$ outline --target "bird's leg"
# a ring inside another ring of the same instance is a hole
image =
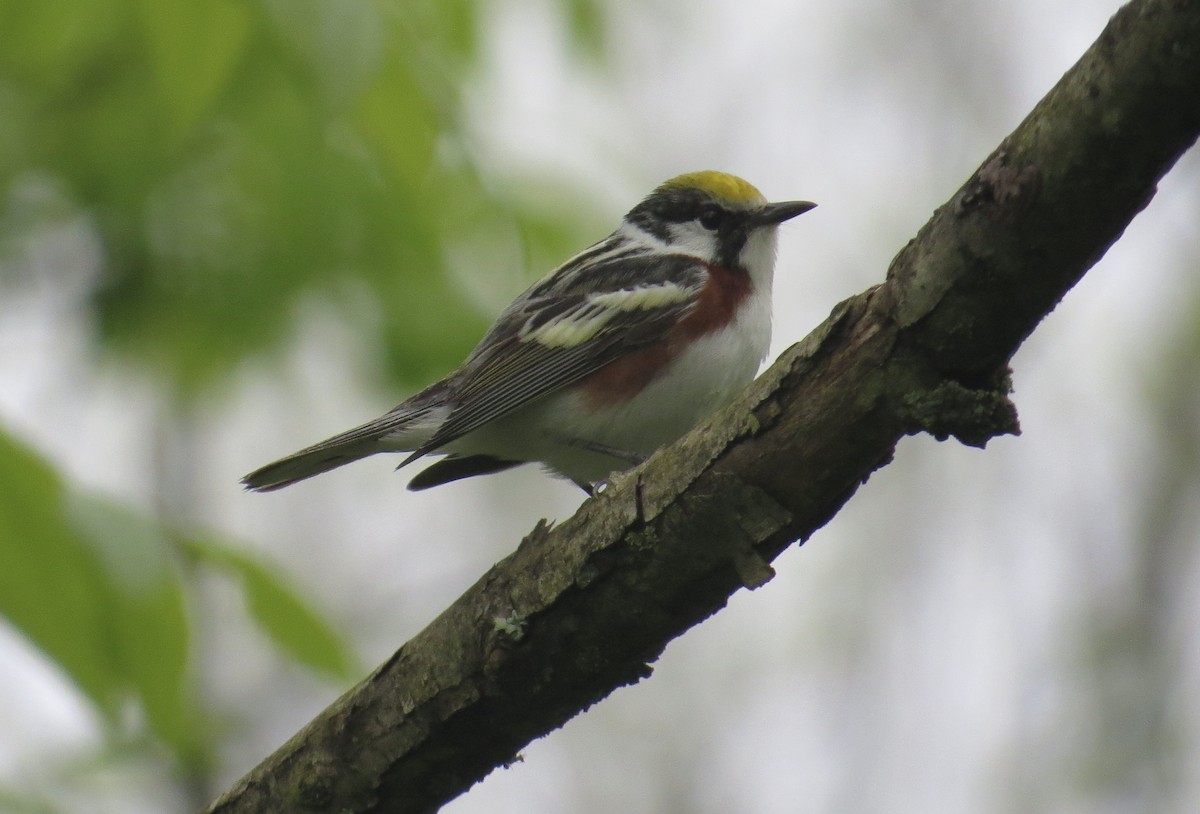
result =
[[[648,456],[643,454],[617,448],[596,441],[580,438],[565,437],[557,439],[559,443],[616,459],[626,464],[630,469],[644,462]],[[585,491],[592,498],[604,489],[605,481],[589,483],[573,480],[575,484]]]
[[[644,504],[642,473],[638,472],[635,478],[635,495],[636,517],[636,523],[639,528],[644,528],[646,523]]]

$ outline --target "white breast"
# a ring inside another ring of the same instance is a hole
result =
[[[490,424],[451,445],[453,450],[471,454],[483,453],[516,460],[537,460],[577,482],[601,481],[613,471],[627,468],[629,463],[586,449],[577,442],[596,444],[645,457],[663,445],[678,439],[695,425],[737,396],[752,380],[767,351],[770,338],[769,296],[752,295],[730,326],[701,337],[678,356],[662,375],[635,397],[623,403],[594,409],[585,407],[582,396],[572,392],[556,393]]]

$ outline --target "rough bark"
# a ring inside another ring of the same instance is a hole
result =
[[[211,805],[209,812],[430,812],[516,756],[519,749],[620,687],[645,677],[668,641],[722,607],[732,592],[769,581],[773,557],[827,522],[874,470],[887,462],[902,435],[923,431],[981,446],[992,436],[1017,431],[1015,410],[1008,400],[1008,361],[1021,343],[1151,199],[1156,184],[1200,133],[1200,0],[1135,0],[1120,11],[1085,55],[895,258],[884,283],[841,304],[817,331],[785,353],[737,404],[633,472],[615,478],[609,488],[556,529],[541,525],[422,632]]]

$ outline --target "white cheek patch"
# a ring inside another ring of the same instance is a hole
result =
[[[694,294],[691,290],[672,283],[663,283],[590,295],[584,303],[533,330],[523,329],[520,334],[521,341],[533,341],[548,347],[565,349],[581,345],[594,337],[617,316],[623,313],[653,310],[687,302]]]
[[[670,239],[670,247],[673,252],[685,254],[707,259],[716,257],[718,246],[716,236],[708,230],[702,227],[695,221],[682,222],[669,225]]]

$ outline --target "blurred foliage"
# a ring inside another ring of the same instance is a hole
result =
[[[361,674],[361,667],[347,645],[330,625],[286,585],[271,569],[242,551],[214,540],[193,540],[180,540],[182,548],[195,563],[226,574],[239,582],[245,595],[250,614],[275,644],[299,662],[332,678],[349,681]]]
[[[558,194],[537,212],[489,186],[475,164],[463,121],[462,88],[477,64],[486,2],[471,0],[0,0],[0,258],[19,257],[54,221],[81,220],[98,243],[95,267],[65,270],[15,262],[0,263],[0,297],[28,267],[54,276],[52,287],[84,292],[85,312],[96,346],[110,357],[152,373],[174,415],[223,382],[248,358],[283,352],[294,338],[302,303],[311,298],[332,302],[380,353],[384,370],[408,387],[445,375],[483,333],[494,301],[505,302],[542,263],[565,257],[584,240],[585,205]],[[179,533],[170,523],[98,496],[75,494],[47,462],[0,431],[0,613],[59,666],[101,712],[117,740],[163,742],[190,776],[205,773],[216,737],[195,690],[192,579],[197,571],[219,573],[241,585],[248,614],[283,652],[321,674],[344,682],[361,668],[338,633],[270,568],[229,544]],[[562,0],[564,16],[582,53],[600,56],[603,16],[600,0]]]
[[[115,605],[120,600],[98,557],[90,548],[83,534],[69,522],[66,513],[64,488],[51,468],[6,436],[0,435],[0,481],[6,485],[5,499],[0,504],[0,558],[6,566],[0,569],[0,611],[51,656],[102,709],[114,713],[123,689],[114,640],[116,635],[107,622],[116,616]]]
[[[189,687],[187,663],[190,638],[182,583],[161,530],[124,508],[97,498],[70,494],[49,466],[9,438],[0,433],[0,481],[10,490],[0,505],[0,557],[6,565],[0,572],[0,610],[29,640],[58,663],[115,728],[128,701],[134,699],[152,730],[188,764],[203,761],[203,741]]]
[[[212,733],[204,726],[204,713],[193,691],[189,568],[198,567],[235,578],[242,587],[251,616],[280,649],[303,664],[345,682],[360,670],[349,648],[330,625],[267,566],[243,552],[209,538],[199,538],[170,529],[124,505],[97,496],[69,491],[47,463],[0,431],[0,483],[13,485],[0,504],[0,612],[37,647],[54,660],[92,701],[119,737],[139,735],[119,731],[132,700],[153,733],[171,748],[180,763],[195,771],[206,766]]]
[[[1082,678],[1077,696],[1090,724],[1086,748],[1080,751],[1072,780],[1097,808],[1109,799],[1167,800],[1187,787],[1188,769],[1189,716],[1183,712],[1195,690],[1179,680],[1180,620],[1190,606],[1197,564],[1196,528],[1200,503],[1200,398],[1200,287],[1190,272],[1196,265],[1189,238],[1181,234],[1176,247],[1177,279],[1191,282],[1177,293],[1187,308],[1162,344],[1162,358],[1146,368],[1138,392],[1142,394],[1144,427],[1152,440],[1152,451],[1137,471],[1136,516],[1129,535],[1132,541],[1118,591],[1110,583],[1090,593],[1091,606],[1080,622],[1078,675]]]
[[[491,235],[497,218],[528,240],[521,221],[530,218],[564,247],[578,226],[567,212],[523,214],[484,188],[462,133],[459,90],[474,61],[482,4],[471,0],[259,0],[0,0],[0,181],[9,194],[33,173],[49,173],[96,225],[103,244],[101,270],[90,297],[101,345],[168,376],[175,387],[190,393],[219,381],[244,357],[276,347],[286,338],[298,299],[307,293],[344,300],[367,291],[378,308],[361,327],[375,329],[390,369],[412,386],[443,374],[460,359],[486,327],[487,316],[473,310],[447,271],[447,248],[485,225]],[[570,0],[568,8],[580,42],[599,42],[598,3]]]

